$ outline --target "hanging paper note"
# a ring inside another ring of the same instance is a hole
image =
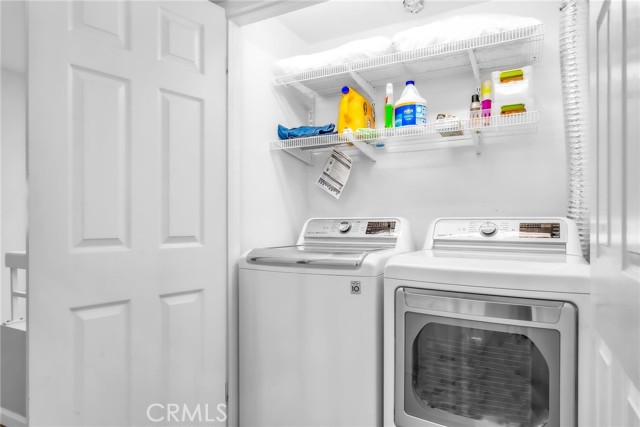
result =
[[[316,183],[319,186],[337,199],[339,199],[345,185],[348,180],[352,166],[352,159],[347,155],[336,149],[334,149],[326,162],[322,172]]]

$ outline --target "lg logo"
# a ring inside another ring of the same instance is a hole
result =
[[[359,281],[351,281],[351,294],[361,294],[361,282]]]

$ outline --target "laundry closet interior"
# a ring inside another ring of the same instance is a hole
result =
[[[640,128],[640,2],[635,0],[453,1],[421,0],[229,1],[2,1],[2,136],[0,148],[2,291],[1,426],[148,425],[464,427],[533,426],[563,427],[640,425]]]

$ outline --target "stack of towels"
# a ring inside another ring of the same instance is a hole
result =
[[[474,14],[470,15],[461,15],[429,23],[425,25],[413,27],[398,33],[390,39],[382,36],[375,37],[354,41],[333,49],[307,55],[301,55],[281,60],[275,63],[283,75],[299,74],[306,71],[340,65],[390,54],[431,47],[517,29],[530,30],[524,35],[531,36],[535,35],[536,27],[542,23],[534,18],[500,14]]]

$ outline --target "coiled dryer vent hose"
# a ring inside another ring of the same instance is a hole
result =
[[[569,196],[567,216],[576,222],[579,233],[584,257],[589,261],[590,235],[590,224],[587,189],[588,172],[588,92],[589,88],[588,39],[588,0],[562,0],[560,10],[561,15],[560,24],[560,56],[565,137],[567,147]]]

